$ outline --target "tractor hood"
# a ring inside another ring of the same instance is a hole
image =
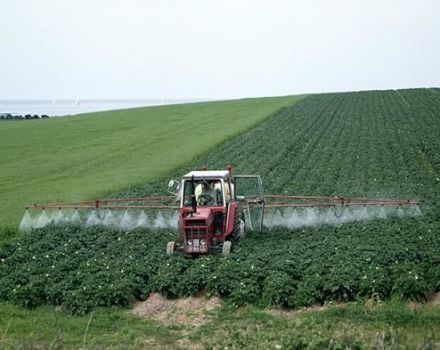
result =
[[[197,220],[205,220],[209,225],[212,220],[212,212],[210,208],[206,207],[198,207],[197,210],[197,212],[192,214],[192,215],[185,218],[188,222],[189,225],[190,223],[190,221]]]

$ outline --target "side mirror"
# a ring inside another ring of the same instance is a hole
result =
[[[180,182],[179,182],[175,180],[170,180],[168,184],[168,191],[169,193],[177,196],[178,193],[180,188]]]

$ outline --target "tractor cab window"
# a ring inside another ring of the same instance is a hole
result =
[[[200,180],[194,180],[194,193],[196,200],[198,206],[214,206],[223,205],[223,199],[222,184],[221,180],[210,180],[202,179]],[[191,197],[193,189],[192,180],[186,180],[184,184],[184,195],[183,202],[184,206],[191,206]]]

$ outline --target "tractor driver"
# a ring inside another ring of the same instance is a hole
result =
[[[208,181],[204,180],[195,186],[195,195],[197,204],[201,206],[211,206],[222,205],[223,201],[222,184],[220,180],[216,180]],[[222,233],[223,221],[224,217],[223,212],[215,212],[214,217],[213,224],[213,228],[214,234],[218,235]]]
[[[208,182],[205,180],[197,185],[196,185],[195,189],[195,193],[197,204],[202,206],[207,205],[221,205],[222,203],[221,181],[217,180]]]

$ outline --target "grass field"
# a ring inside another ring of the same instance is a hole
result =
[[[27,310],[8,304],[0,304],[0,349],[8,349],[183,349],[340,349],[439,349],[438,336],[440,329],[440,306],[414,304],[410,306],[401,302],[392,301],[387,303],[363,305],[355,304],[328,305],[322,308],[289,312],[271,309],[265,310],[251,306],[247,306],[239,309],[225,305],[204,314],[210,321],[196,327],[183,323],[162,322],[134,315],[128,311],[101,308],[86,316],[72,316],[51,307],[41,307],[34,310]],[[176,317],[171,311],[170,318]]]
[[[166,347],[176,341],[180,336],[178,332],[155,321],[134,316],[124,311],[107,308],[98,309],[88,315],[80,317],[70,315],[62,311],[58,311],[52,307],[42,307],[35,310],[27,310],[3,302],[0,306],[0,349],[81,349],[97,348],[138,349],[144,346],[143,339],[149,339]]]
[[[38,202],[65,201],[96,198],[129,186],[149,181],[189,162],[221,142],[245,130],[278,110],[283,106],[290,105],[303,97],[291,96],[164,106],[86,114],[72,117],[20,122],[4,122],[0,124],[0,214],[0,227],[17,225],[25,204]]]
[[[219,147],[155,175],[151,181],[137,187],[134,181],[118,194],[125,196],[160,192],[166,178],[178,176],[187,170],[207,163],[211,170],[232,162],[236,173],[260,173],[267,192],[318,195],[344,195],[375,198],[414,198],[421,201],[423,216],[365,220],[348,224],[290,228],[276,227],[262,233],[250,235],[236,246],[232,257],[211,256],[197,259],[176,256],[168,257],[163,254],[165,243],[174,234],[167,231],[155,232],[133,231],[128,233],[102,228],[57,227],[38,230],[0,251],[0,299],[9,301],[1,304],[0,333],[3,344],[10,346],[23,344],[20,334],[35,329],[28,339],[31,344],[56,344],[57,336],[44,325],[42,331],[28,323],[53,325],[54,319],[58,319],[60,332],[64,334],[66,347],[113,348],[168,348],[173,347],[238,349],[242,348],[403,349],[438,349],[440,345],[440,306],[425,302],[440,291],[440,218],[439,214],[440,192],[440,89],[435,89],[404,90],[312,95],[282,110],[236,137],[229,138]],[[129,306],[135,298],[142,299],[150,292],[159,292],[169,297],[192,295],[201,291],[221,296],[226,303],[203,325],[190,331],[183,325],[166,325],[164,320],[138,319],[123,309],[103,306]],[[113,328],[104,319],[105,312],[110,312],[122,330]],[[267,307],[285,307],[292,311],[265,311]],[[84,343],[84,333],[93,314],[88,337]],[[283,219],[294,213],[287,211],[276,214]],[[37,308],[31,312],[11,303]],[[80,316],[71,316],[68,311]]]

